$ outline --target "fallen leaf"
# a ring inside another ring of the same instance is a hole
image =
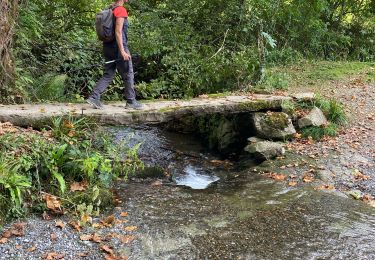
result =
[[[2,237],[6,238],[10,238],[12,235],[12,233],[8,230],[7,230],[3,232]]]
[[[70,221],[69,224],[75,229],[80,232],[81,230],[81,226],[78,222],[74,221]]]
[[[88,186],[87,182],[75,182],[71,184],[70,189],[71,192],[81,191],[85,191],[86,190]]]
[[[114,215],[111,215],[105,218],[106,219],[101,220],[101,223],[107,226],[109,225],[109,226],[113,223],[115,219]]]
[[[115,255],[109,254],[105,254],[104,256],[105,260],[118,260]]]
[[[335,189],[334,185],[322,185],[317,189],[322,190],[335,190]]]
[[[119,215],[122,217],[127,217],[128,215],[128,213],[127,212],[123,212]]]
[[[46,110],[43,106],[42,109],[41,107],[39,111],[42,113],[45,113],[46,111]]]
[[[8,238],[4,237],[0,239],[0,244],[4,244],[8,242]]]
[[[98,234],[94,233],[92,236],[92,241],[98,243],[102,242],[101,241],[101,238]]]
[[[296,185],[299,183],[292,181],[291,182],[290,181],[288,185],[292,187],[298,186]]]
[[[50,252],[52,253],[48,253],[44,255],[44,258],[48,260],[61,259],[62,259],[64,258],[64,254],[60,254],[55,252]]]
[[[286,176],[282,174],[278,174],[274,173],[271,175],[271,178],[277,181],[284,181],[286,177]]]
[[[68,129],[73,129],[74,128],[74,124],[71,122],[67,120],[65,120],[64,123],[64,127]]]
[[[16,249],[21,249],[23,247],[20,245],[16,245]]]
[[[69,137],[74,137],[75,135],[75,131],[69,131],[67,135]]]
[[[306,176],[303,177],[303,181],[306,183],[310,183],[314,181],[314,177],[306,175]]]
[[[102,245],[101,247],[100,245],[100,249],[101,249],[105,252],[111,255],[114,255],[114,253],[112,249],[110,249],[112,248],[106,245]]]
[[[43,198],[46,202],[47,208],[48,208],[53,211],[57,212],[61,212],[61,202],[54,196],[49,194],[45,194],[43,197]]]
[[[134,231],[138,229],[138,227],[136,226],[127,226],[129,227],[125,227],[124,230],[127,231]]]
[[[123,244],[127,244],[131,242],[135,239],[135,236],[129,235],[124,235],[126,236],[122,236],[121,235],[120,240]]]
[[[93,223],[92,226],[94,228],[100,229],[104,227],[102,224],[98,223]]]
[[[354,178],[357,180],[368,180],[371,178],[368,176],[363,174],[363,173],[356,169],[354,172]]]
[[[92,223],[92,217],[88,214],[86,213],[81,216],[81,221],[84,223]]]
[[[55,223],[55,226],[60,228],[63,229],[64,229],[66,225],[63,221],[59,220],[58,219]]]
[[[80,238],[80,240],[84,241],[88,241],[92,240],[92,237],[94,236],[90,235],[81,235]]]
[[[28,252],[34,252],[36,250],[36,246],[34,246],[25,250]]]

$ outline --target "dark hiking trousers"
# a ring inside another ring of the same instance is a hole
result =
[[[135,94],[134,85],[134,76],[133,65],[131,60],[127,61],[123,60],[120,54],[116,43],[114,44],[104,44],[103,49],[105,61],[109,61],[119,59],[121,60],[109,64],[105,64],[104,69],[104,73],[103,77],[99,80],[94,88],[93,92],[91,96],[92,98],[100,100],[100,96],[106,89],[111,82],[112,82],[117,69],[124,83],[124,96],[128,102],[133,102],[136,98]],[[126,45],[125,50],[129,55],[130,53],[128,48]]]

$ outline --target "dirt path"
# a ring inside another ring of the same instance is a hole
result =
[[[349,116],[349,126],[341,131],[339,136],[335,138],[330,138],[313,144],[304,142],[294,141],[297,145],[293,147],[297,154],[304,155],[314,159],[321,168],[327,170],[326,175],[332,174],[332,177],[335,187],[343,191],[354,191],[358,194],[362,191],[362,195],[369,194],[375,197],[375,92],[375,84],[366,84],[359,78],[354,77],[345,81],[336,82],[332,82],[329,87],[318,87],[308,90],[322,93],[323,97],[336,99],[342,102],[346,107],[347,112]],[[329,179],[331,176],[324,176]]]

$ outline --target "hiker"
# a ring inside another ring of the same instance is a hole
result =
[[[99,80],[94,88],[92,93],[86,102],[101,110],[104,107],[100,101],[100,96],[106,89],[113,80],[117,69],[120,74],[125,86],[124,93],[126,100],[126,108],[139,109],[137,110],[143,109],[143,105],[137,101],[134,88],[134,74],[132,60],[128,46],[128,39],[127,35],[128,27],[128,14],[126,8],[122,5],[129,0],[118,0],[109,7],[113,11],[114,27],[114,39],[108,42],[103,41],[103,49],[105,60],[108,61],[117,60],[114,62],[104,64],[104,76]]]

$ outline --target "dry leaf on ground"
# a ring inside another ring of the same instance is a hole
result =
[[[306,175],[306,176],[303,177],[303,181],[306,183],[310,183],[314,181],[314,177]]]
[[[44,193],[43,198],[46,202],[47,208],[55,212],[61,212],[61,202],[54,196],[49,194],[45,194]]]
[[[55,223],[55,226],[60,228],[63,229],[64,229],[66,225],[63,221],[59,220],[58,219]]]
[[[94,233],[92,236],[92,241],[98,243],[100,243],[102,241],[100,236],[98,234]]]
[[[136,226],[127,226],[129,227],[125,227],[124,230],[127,231],[134,231],[138,229],[138,227]]]
[[[28,252],[34,252],[36,250],[36,246],[34,246],[25,250]]]
[[[136,237],[132,235],[123,235],[125,236],[121,236],[119,237],[120,241],[124,244],[127,244],[133,241]]]
[[[121,212],[120,216],[123,217],[127,217],[128,215],[128,213],[126,212]]]
[[[87,182],[75,182],[70,185],[70,191],[73,192],[80,191],[84,191],[86,190],[88,186]]]
[[[92,235],[89,235],[85,234],[87,235],[82,235],[80,236],[80,240],[84,241],[88,241],[92,240],[93,235],[92,237]]]
[[[74,221],[70,221],[69,224],[75,229],[80,232],[82,227],[81,226],[78,222]]]
[[[111,226],[115,220],[115,219],[114,215],[111,215],[109,216],[104,219],[100,221],[103,225],[107,226]]]

